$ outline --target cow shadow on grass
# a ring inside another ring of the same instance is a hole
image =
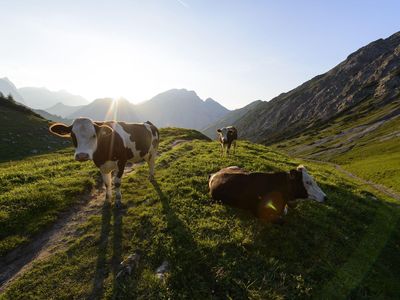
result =
[[[119,265],[122,255],[122,234],[123,214],[121,210],[115,207],[112,208],[109,201],[105,201],[102,208],[102,213],[100,237],[98,243],[96,267],[93,283],[93,287],[88,299],[99,299],[102,297],[104,290],[104,281],[109,274],[110,270],[107,253],[110,248],[110,235],[112,230],[112,248],[111,269],[113,276],[113,286],[115,291],[116,281],[116,276],[119,269]],[[113,223],[110,222],[113,218]]]
[[[161,189],[157,182],[153,181],[152,183],[159,197],[162,207],[162,211],[166,218],[168,232],[172,240],[172,251],[167,259],[171,265],[171,269],[170,273],[169,282],[173,290],[180,290],[184,286],[189,286],[192,290],[202,294],[202,296],[215,297],[223,296],[212,271],[212,267],[206,258],[207,254],[202,252],[199,248],[190,231],[184,223],[178,216],[170,204],[170,200]],[[188,297],[194,295],[185,295]]]

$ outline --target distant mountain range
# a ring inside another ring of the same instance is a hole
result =
[[[12,95],[13,99],[18,102],[26,105],[31,108],[36,109],[46,109],[55,105],[58,103],[62,103],[68,106],[76,106],[83,105],[89,103],[86,99],[80,96],[71,94],[66,91],[51,91],[45,88],[29,87],[16,88],[14,84],[6,77],[0,79],[0,92],[5,96]]]
[[[58,103],[62,103],[69,106],[75,106],[84,105],[89,103],[89,101],[81,96],[74,95],[66,91],[51,91],[45,88],[29,87],[23,87],[18,89],[18,91],[29,107],[36,109],[46,109]]]
[[[73,119],[80,117],[87,117],[97,120],[119,120],[129,122],[141,122],[149,120],[161,128],[166,126],[202,129],[222,118],[231,111],[229,110],[211,98],[203,100],[193,91],[182,89],[172,89],[159,94],[149,100],[135,105],[123,98],[119,99],[103,98],[94,100],[90,104],[83,97],[71,94],[65,91],[53,92],[43,88],[26,87],[17,89],[13,83],[6,78],[0,79],[0,91],[7,97],[10,93],[16,101],[25,105],[33,109],[45,118],[55,121],[64,121],[68,123]]]
[[[157,95],[149,100],[136,105],[123,98],[115,100],[109,98],[97,99],[91,103],[76,110],[72,113],[64,116],[70,119],[81,117],[89,117],[96,120],[121,120],[129,122],[141,122],[149,120],[160,127],[164,127],[171,126],[188,128],[201,129],[210,123],[221,118],[230,111],[214,100],[209,98],[204,101],[193,91],[189,91],[185,89],[172,89]],[[55,113],[54,108],[51,112]]]

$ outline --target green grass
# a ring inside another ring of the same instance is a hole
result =
[[[354,112],[350,112],[327,123],[324,127],[313,129],[294,139],[275,145],[277,149],[283,150],[297,157],[300,156],[329,161],[339,164],[348,170],[365,179],[387,186],[395,191],[400,192],[400,116],[385,123],[376,129],[361,137],[354,138],[349,142],[349,134],[343,135],[341,134],[350,129],[363,125],[371,124],[395,111],[400,109],[400,100],[394,101],[382,107],[371,110],[373,106],[373,98],[358,107]],[[343,152],[338,150],[337,145],[350,146],[351,148]],[[336,137],[323,143],[316,143],[316,141],[330,137]]]
[[[157,184],[153,185],[147,180],[148,172],[146,165],[123,178],[122,187],[124,208],[120,211],[105,203],[101,214],[93,216],[79,228],[79,235],[67,249],[35,264],[33,268],[13,283],[0,298],[5,299],[77,299],[88,298],[121,299],[285,299],[302,298],[339,299],[344,298],[361,299],[398,299],[400,295],[400,257],[398,253],[400,249],[399,207],[390,200],[347,178],[330,167],[316,164],[308,164],[309,169],[329,197],[329,201],[322,205],[313,201],[301,201],[295,209],[291,209],[283,226],[264,224],[242,211],[211,202],[207,185],[208,175],[224,166],[235,165],[254,171],[288,170],[301,163],[266,147],[242,141],[238,142],[238,155],[227,158],[219,157],[219,143],[207,141],[201,135],[178,129],[161,130],[163,154],[157,159],[156,176]],[[139,266],[131,275],[120,281],[115,280],[119,262],[137,250],[142,256]],[[156,278],[154,271],[166,259],[172,266],[164,282]],[[171,142],[177,139],[195,137],[201,139],[171,147]]]
[[[30,241],[35,234],[56,220],[59,213],[78,201],[79,195],[89,191],[94,183],[96,171],[91,164],[80,164],[73,161],[73,153],[71,149],[67,149],[51,154],[37,156],[13,162],[0,164],[0,256],[25,242]]]

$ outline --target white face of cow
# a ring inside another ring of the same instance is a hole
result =
[[[73,141],[75,148],[75,154],[74,156],[76,160],[80,161],[93,160],[93,155],[97,148],[98,142],[98,137],[101,135],[106,135],[111,133],[112,129],[108,126],[104,125],[100,126],[94,123],[91,119],[85,118],[80,118],[75,120],[71,126],[67,126],[64,124],[58,123],[53,125],[49,128],[50,132],[63,137],[71,137]]]
[[[301,165],[297,167],[297,171],[302,171],[302,177],[304,186],[308,194],[308,198],[315,200],[319,202],[323,202],[327,199],[326,195],[317,184],[313,178],[308,173],[305,167]]]
[[[218,129],[217,130],[217,131],[220,136],[223,143],[226,143],[228,140],[228,136],[229,128],[225,127]]]
[[[75,151],[75,160],[82,161],[89,160],[93,159],[93,154],[97,148],[97,137],[95,128],[95,124],[89,119],[85,119],[77,119],[73,122],[72,126],[71,135],[73,139],[76,138]]]

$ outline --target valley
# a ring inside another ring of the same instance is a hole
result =
[[[208,175],[227,165],[236,165],[254,171],[288,170],[297,166],[302,160],[291,158],[265,146],[244,141],[239,142],[237,155],[224,158],[219,157],[219,145],[194,130],[169,128],[161,129],[162,140],[156,167],[156,184],[151,184],[147,179],[147,165],[140,166],[124,176],[122,184],[123,208],[119,211],[111,204],[103,203],[102,207],[78,224],[61,249],[36,261],[7,287],[1,299],[50,298],[70,297],[79,298],[182,298],[191,297],[196,299],[213,298],[285,298],[318,296],[323,298],[339,291],[343,297],[380,296],[396,298],[400,293],[398,286],[400,261],[396,260],[400,233],[399,220],[400,212],[396,201],[324,164],[305,162],[307,167],[327,194],[330,200],[323,204],[308,200],[300,201],[295,208],[289,210],[285,224],[281,226],[262,223],[244,212],[212,202],[208,194]],[[80,177],[93,178],[87,184],[68,181],[68,190],[59,182],[68,175],[61,172],[46,179],[53,193],[65,192],[75,186],[74,192],[67,194],[77,199],[84,189],[92,187],[97,176],[89,163],[81,164]],[[117,279],[120,268],[119,263],[134,253],[140,253],[140,259],[131,274]],[[70,148],[54,154],[72,167]],[[165,260],[170,264],[163,280],[157,277],[155,271]],[[9,165],[1,165],[2,172],[15,179]],[[2,200],[2,212],[15,206]],[[13,186],[23,188],[24,182],[15,182]],[[72,200],[63,208],[75,206]],[[27,226],[35,221],[27,218]],[[27,212],[35,210],[27,206]]]

